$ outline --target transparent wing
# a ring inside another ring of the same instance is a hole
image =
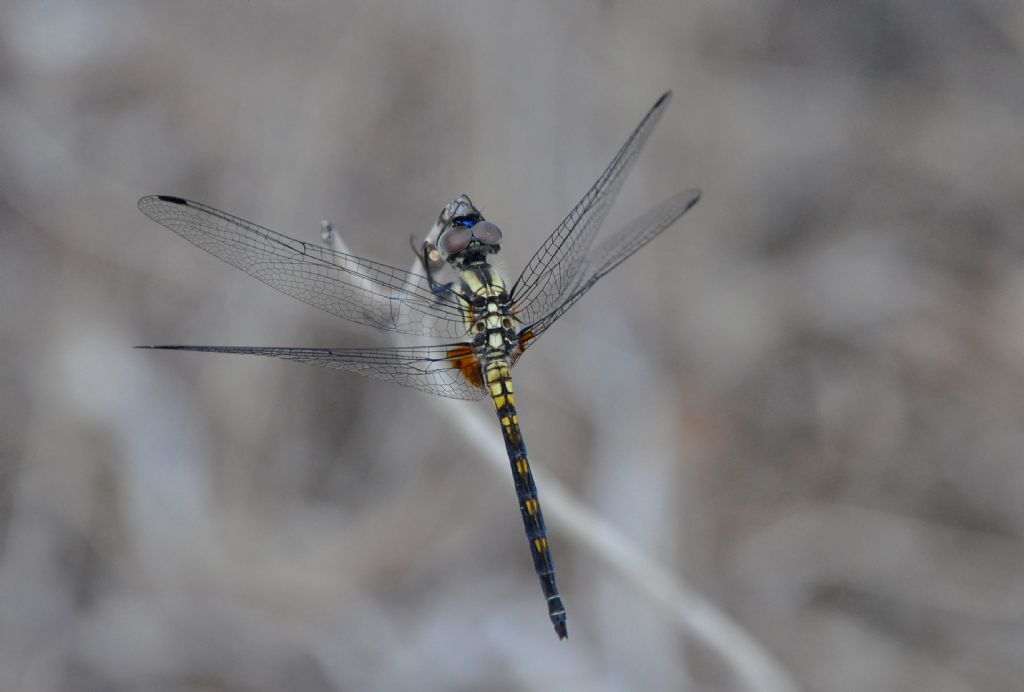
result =
[[[388,331],[441,338],[460,338],[467,331],[461,310],[454,295],[437,295],[431,291],[426,278],[397,268],[293,239],[200,203],[175,197],[154,195],[141,198],[138,207],[147,216],[208,252],[279,291],[342,318]]]
[[[675,195],[632,222],[594,248],[581,264],[579,274],[566,290],[567,296],[562,302],[546,314],[521,330],[519,340],[520,349],[515,359],[560,317],[567,311],[601,278],[669,227],[699,201],[702,192],[694,188]]]
[[[270,356],[358,374],[450,398],[471,400],[483,398],[487,394],[482,385],[479,365],[470,344],[456,343],[433,346],[378,348],[312,348],[192,346],[181,345],[161,346],[147,346],[139,348]]]
[[[672,92],[666,92],[656,102],[630,136],[603,173],[586,194],[537,251],[515,283],[509,295],[516,301],[520,320],[526,324],[541,318],[554,308],[572,285],[609,209],[639,153],[669,102]]]

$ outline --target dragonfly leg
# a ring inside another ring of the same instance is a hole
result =
[[[453,292],[452,288],[454,282],[441,283],[434,278],[434,273],[442,268],[445,263],[440,257],[435,246],[428,240],[423,241],[422,246],[417,248],[415,235],[410,235],[410,245],[425,273],[431,291],[437,296],[447,296]]]

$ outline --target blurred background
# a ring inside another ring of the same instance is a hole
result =
[[[409,234],[424,235],[447,200],[466,192],[506,234],[501,266],[511,278],[585,191],[662,91],[676,95],[610,215],[607,232],[682,188],[700,186],[706,196],[679,224],[603,281],[522,360],[515,377],[521,421],[541,481],[557,482],[738,623],[802,690],[1019,691],[1024,683],[1024,147],[1024,5],[996,0],[595,2],[544,3],[249,1],[103,2],[6,0],[0,8],[0,689],[21,691],[682,690],[774,689],[741,681],[725,655],[699,643],[647,593],[594,558],[552,518],[548,528],[569,615],[570,640],[555,640],[529,559],[511,481],[481,463],[481,452],[455,431],[447,400],[343,374],[268,359],[131,350],[133,344],[387,345],[387,338],[291,300],[207,255],[141,215],[135,201],[149,192],[189,196],[305,241],[319,242],[319,220],[332,219],[353,252],[407,268]]]

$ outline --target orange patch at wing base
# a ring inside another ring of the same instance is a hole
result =
[[[529,343],[535,336],[533,330],[528,330],[521,333],[518,340],[519,346],[520,351],[524,351],[528,347]]]
[[[535,337],[533,330],[527,330],[520,333],[518,336],[517,350],[512,353],[511,364],[515,364],[519,358]]]
[[[483,388],[483,381],[478,360],[471,347],[467,345],[460,345],[448,350],[447,356],[453,367],[459,369],[467,382],[474,386]]]

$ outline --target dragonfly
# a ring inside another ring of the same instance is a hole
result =
[[[303,242],[195,201],[167,195],[150,195],[139,199],[139,208],[146,216],[206,251],[277,290],[341,318],[396,334],[432,339],[434,344],[367,348],[321,348],[164,345],[143,348],[268,356],[354,373],[454,399],[475,400],[489,397],[496,412],[511,468],[521,516],[551,622],[560,640],[568,637],[566,609],[556,583],[555,569],[537,490],[519,422],[510,371],[524,353],[600,279],[664,231],[697,203],[702,192],[692,188],[674,195],[595,245],[599,230],[628,173],[671,99],[668,91],[655,102],[597,180],[529,260],[510,287],[488,260],[502,248],[502,232],[463,194],[445,206],[417,253],[412,272],[326,247]]]

